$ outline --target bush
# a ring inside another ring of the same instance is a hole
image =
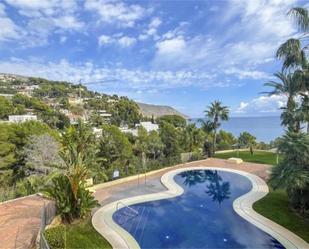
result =
[[[65,248],[65,230],[66,230],[64,225],[58,225],[60,226],[53,227],[46,230],[45,229],[44,235],[51,249],[61,249]]]

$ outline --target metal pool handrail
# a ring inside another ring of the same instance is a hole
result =
[[[133,208],[131,207],[130,207],[124,203],[120,201],[118,201],[116,205],[116,211],[120,210],[119,209],[119,206],[120,204],[132,211],[137,215],[135,216],[139,215],[139,212]]]

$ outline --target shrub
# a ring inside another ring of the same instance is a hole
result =
[[[46,230],[45,229],[44,235],[51,249],[61,249],[65,248],[65,226],[63,225],[58,225],[60,226],[53,227]]]

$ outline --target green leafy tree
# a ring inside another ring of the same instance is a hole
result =
[[[217,136],[217,141],[218,149],[225,150],[225,149],[229,149],[233,148],[232,146],[237,143],[237,138],[234,137],[232,133],[224,131],[225,130],[220,130]]]
[[[249,147],[250,151],[250,152],[253,156],[253,151],[254,147],[256,144],[256,137],[245,131],[246,132],[242,132],[239,136],[238,141],[239,145],[246,147]]]
[[[115,167],[121,166],[120,170],[122,174],[125,168],[127,172],[129,162],[133,155],[132,147],[126,135],[119,130],[119,128],[113,125],[103,125],[102,137],[100,138],[99,145],[99,149],[98,156],[105,159],[102,164],[106,170],[112,169]]]
[[[0,112],[0,119],[8,119],[8,116],[14,114],[14,107],[11,101],[7,99],[4,97],[0,96],[0,107],[1,105]]]
[[[167,157],[175,157],[180,155],[181,149],[179,142],[180,142],[180,133],[175,126],[171,124],[166,122],[162,122],[160,125],[160,129],[159,131],[160,137],[164,145],[164,155]]]
[[[228,120],[229,116],[229,110],[227,106],[223,106],[221,102],[219,101],[214,101],[207,109],[206,111],[205,109],[206,117],[210,120],[211,120],[213,127],[213,154],[215,153],[216,147],[216,141],[217,131],[218,129],[221,125],[220,121],[224,121]]]
[[[157,121],[160,125],[160,123],[165,122],[170,124],[174,126],[175,127],[181,128],[185,128],[186,124],[186,120],[182,117],[178,115],[165,115],[158,118],[157,117]]]
[[[164,148],[164,145],[157,131],[151,131],[148,136],[147,147],[147,151],[150,156],[154,159],[158,158],[163,152]]]

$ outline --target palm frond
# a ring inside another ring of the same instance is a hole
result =
[[[292,8],[288,13],[288,15],[292,17],[296,22],[296,23],[302,32],[308,32],[309,30],[309,17],[308,10],[304,8],[298,7],[294,7],[296,8]]]

